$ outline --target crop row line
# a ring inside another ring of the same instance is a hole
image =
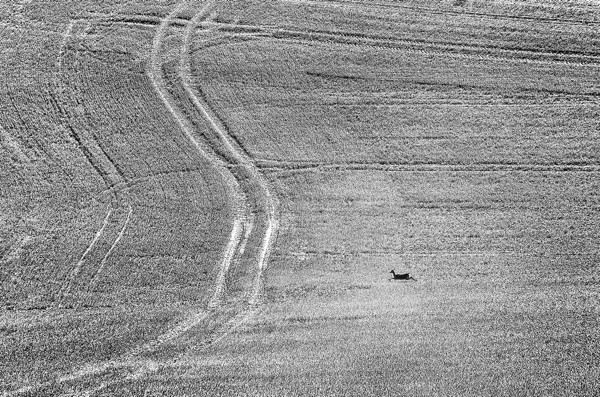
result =
[[[459,56],[475,57],[481,59],[520,60],[533,63],[552,64],[561,63],[580,66],[600,66],[600,55],[596,53],[588,54],[579,52],[553,51],[517,48],[491,45],[466,44],[451,42],[434,41],[407,39],[391,36],[385,36],[354,32],[340,31],[328,31],[308,29],[302,30],[296,30],[277,27],[265,27],[257,25],[245,25],[231,24],[208,21],[203,25],[208,27],[213,26],[220,27],[223,31],[240,32],[245,34],[286,40],[331,43],[346,45],[393,49],[426,54],[438,53]]]
[[[408,39],[392,36],[386,36],[363,33],[331,30],[327,31],[307,29],[303,30],[295,30],[275,26],[243,25],[209,21],[202,25],[219,27],[223,30],[250,36],[310,41],[332,42],[338,44],[397,49],[411,52],[453,54],[451,55],[475,57],[484,59],[520,60],[537,63],[566,63],[571,65],[588,66],[594,66],[600,64],[600,53],[585,53],[578,51],[551,51],[532,48],[526,49],[495,45],[483,45]],[[110,19],[105,19],[106,23],[113,23],[134,24],[152,26],[159,23],[159,18],[151,16],[123,16]],[[184,27],[190,22],[184,18],[177,22],[179,27]]]
[[[537,23],[573,25],[583,25],[587,26],[600,24],[600,21],[557,18],[540,17],[521,15],[513,15],[498,13],[489,13],[468,11],[464,9],[456,10],[446,9],[446,10],[402,4],[395,2],[386,4],[368,1],[338,0],[323,0],[319,1],[309,0],[283,0],[290,3],[306,4],[325,7],[341,8],[345,7],[350,8],[361,8],[366,9],[371,8],[388,9],[399,9],[415,11],[421,13],[444,15],[450,15],[459,17],[465,16],[496,21],[499,19],[520,20]]]
[[[373,162],[340,162],[336,163],[308,161],[284,161],[257,159],[257,165],[262,169],[277,172],[299,172],[309,170],[320,170],[367,171],[374,170],[398,172],[480,172],[514,172],[518,171],[525,172],[600,172],[600,164],[555,164],[499,163],[461,164],[426,163]]]

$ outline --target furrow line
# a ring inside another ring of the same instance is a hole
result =
[[[148,15],[122,15],[114,17],[105,19],[100,23],[107,25],[116,23],[126,25],[137,25],[147,27],[154,27],[159,26],[161,22],[161,18],[156,16]],[[181,28],[185,26],[189,23],[189,20],[182,18],[173,18],[170,24],[171,27],[176,27]]]
[[[120,182],[110,187],[105,189],[98,193],[95,197],[97,198],[103,195],[109,194],[113,194],[130,189],[138,184],[146,182],[159,177],[178,174],[199,172],[203,170],[200,168],[191,168],[187,169],[182,169],[170,170],[166,171],[154,172],[148,175],[140,177],[128,179],[127,181]]]
[[[260,168],[274,172],[298,172],[311,170],[371,171],[369,170],[418,172],[425,171],[437,172],[442,171],[488,172],[495,171],[520,171],[527,172],[531,171],[548,172],[562,172],[566,171],[577,172],[600,172],[600,164],[505,164],[501,163],[473,164],[415,164],[364,162],[346,162],[332,163],[312,161],[296,161],[256,160]]]
[[[517,60],[542,64],[555,64],[559,63],[580,66],[598,66],[600,62],[600,56],[596,54],[585,54],[566,52],[556,52],[527,49],[519,49],[507,47],[445,42],[433,42],[422,40],[403,39],[399,37],[372,35],[354,32],[310,30],[296,30],[273,27],[266,27],[255,25],[239,25],[211,22],[204,23],[208,26],[223,27],[224,29],[247,30],[244,34],[249,36],[270,37],[275,39],[332,43],[344,45],[361,46],[401,50],[405,52],[459,56],[489,60]]]
[[[73,115],[61,105],[61,99],[60,98],[67,89],[62,82],[63,68],[63,59],[65,55],[65,50],[68,44],[69,39],[73,36],[73,30],[76,24],[80,20],[71,20],[66,29],[63,35],[63,39],[59,47],[56,63],[56,73],[53,80],[54,90],[50,92],[50,101],[52,105],[58,113],[60,120],[88,162],[102,179],[107,188],[114,185],[113,176],[101,161],[102,156],[97,153],[93,150],[94,146],[85,141],[91,140],[95,145],[105,156],[117,172],[117,178],[123,179],[122,169],[110,158],[104,150],[93,137],[87,139],[83,134],[83,130],[79,131],[75,128]],[[80,53],[76,49],[75,54],[75,63]],[[89,25],[84,31],[89,30]]]
[[[432,8],[415,6],[393,3],[395,4],[386,4],[374,2],[363,2],[347,0],[325,0],[321,1],[307,0],[284,0],[285,2],[292,3],[305,4],[336,8],[363,8],[400,9],[442,15],[466,16],[497,21],[497,19],[519,20],[536,23],[573,25],[583,25],[587,26],[600,24],[600,21],[592,20],[585,20],[552,18],[494,13],[474,12],[463,9],[457,10],[437,10]]]

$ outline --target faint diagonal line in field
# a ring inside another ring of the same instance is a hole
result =
[[[60,305],[63,299],[70,291],[71,287],[84,264],[87,256],[93,248],[96,243],[102,235],[108,223],[110,215],[112,214],[113,209],[109,205],[106,215],[100,228],[96,232],[94,237],[78,261],[73,268],[67,281],[60,290],[58,294],[58,304]]]
[[[72,33],[73,28],[76,22],[75,20],[71,20],[68,25],[63,35],[63,39],[59,48],[56,64],[56,68],[59,72],[60,71],[62,67],[62,63],[63,53],[65,48]]]
[[[25,153],[20,143],[4,128],[0,124],[0,145],[4,147],[6,151],[19,161],[24,163],[29,162],[29,159]]]
[[[121,360],[88,366],[73,374],[59,379],[60,383],[74,380],[106,371],[112,368],[128,368],[128,374],[120,379],[104,382],[97,386],[80,393],[84,396],[90,396],[124,380],[134,380],[165,367],[180,367],[186,365],[186,360],[181,356],[176,359],[167,361],[143,360],[133,361],[134,357],[148,351],[152,351],[196,326],[198,322],[209,316],[210,312],[202,311],[180,323],[174,328],[153,341],[139,347],[124,355]],[[195,351],[202,350],[217,344],[246,322],[260,310],[260,306],[252,305],[232,318],[211,334],[209,338],[194,347]]]
[[[125,221],[120,231],[115,240],[101,261],[90,282],[88,288],[91,291],[95,286],[98,280],[99,276],[103,271],[107,261],[111,254],[122,238],[129,223],[133,210],[131,205],[129,205],[128,213]]]
[[[95,197],[97,197],[108,194],[115,194],[119,192],[126,191],[139,184],[155,179],[159,177],[171,175],[175,174],[194,173],[198,173],[204,170],[203,168],[184,168],[182,169],[168,170],[164,171],[154,172],[146,176],[128,179],[127,181],[123,181],[109,187],[97,193]]]
[[[120,358],[123,361],[129,361],[134,357],[146,352],[150,352],[155,350],[162,345],[176,338],[190,329],[194,327],[207,317],[210,313],[207,311],[200,311],[182,321],[165,333],[153,340],[132,350]]]

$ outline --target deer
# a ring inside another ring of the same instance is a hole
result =
[[[417,281],[416,279],[409,275],[411,274],[407,273],[401,274],[396,274],[394,270],[391,270],[390,272],[393,276],[393,280],[410,280]]]

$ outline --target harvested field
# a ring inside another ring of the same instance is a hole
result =
[[[426,1],[296,0],[50,2],[23,0],[0,5],[0,358],[0,392],[7,396],[213,396],[407,395],[412,396],[595,396],[600,386],[599,292],[600,184],[600,10],[596,1]],[[417,281],[390,281],[390,269],[413,275]]]

